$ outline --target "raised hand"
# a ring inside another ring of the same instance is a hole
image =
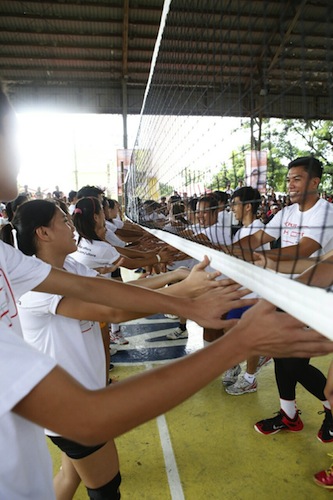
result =
[[[227,279],[228,280],[221,280],[221,286],[203,294],[193,300],[194,304],[192,309],[189,314],[184,313],[185,316],[192,319],[202,326],[209,328],[218,329],[229,327],[229,328],[235,324],[235,320],[221,320],[224,314],[233,309],[241,307],[251,306],[257,303],[259,299],[247,299],[241,298],[252,292],[248,289],[244,288],[231,280]]]
[[[275,357],[310,357],[323,355],[333,351],[333,342],[307,326],[287,313],[277,311],[275,306],[264,300],[260,300],[257,305],[251,308],[243,314],[236,327],[230,331],[230,334],[239,336],[239,342],[254,355],[267,355]]]

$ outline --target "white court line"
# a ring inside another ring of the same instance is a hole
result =
[[[170,436],[167,423],[164,414],[156,418],[159,432],[165,465],[169,486],[171,496],[172,500],[185,500],[183,489],[181,483],[176,460],[174,453]],[[149,364],[146,364],[146,369],[151,369],[153,365]]]

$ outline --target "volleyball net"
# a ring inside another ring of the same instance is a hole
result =
[[[256,267],[242,251],[240,237],[253,235],[261,224],[273,226],[276,235],[283,232],[278,213],[292,203],[288,194],[286,180],[289,162],[298,157],[314,155],[324,166],[319,190],[321,198],[329,198],[333,191],[332,145],[333,127],[330,121],[333,108],[332,20],[328,1],[309,2],[224,0],[201,2],[165,1],[141,114],[140,124],[125,185],[126,216],[189,257],[200,260],[206,254],[211,258],[211,266],[333,339],[330,312],[333,302],[333,274],[323,288],[311,286],[311,274],[306,285],[294,280],[299,255],[293,256],[291,270],[286,274]],[[333,238],[332,203],[324,202],[319,223],[310,228],[322,247],[329,248],[329,240]],[[299,201],[300,205],[314,194],[311,176]],[[278,255],[280,238],[276,237],[273,243],[259,247],[262,254],[274,248]],[[302,227],[302,213],[300,233],[309,230],[306,216]]]

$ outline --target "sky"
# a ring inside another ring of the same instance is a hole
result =
[[[93,184],[106,188],[107,195],[117,198],[117,149],[123,149],[123,124],[121,115],[40,113],[18,113],[19,129],[18,137],[21,160],[20,173],[18,179],[21,191],[25,184],[30,192],[35,192],[39,187],[45,195],[57,188],[66,195],[72,190],[76,190],[87,184]],[[157,145],[168,156],[177,154],[177,161],[181,161],[181,155],[186,154],[188,162],[193,166],[197,162],[206,169],[208,164],[219,169],[222,161],[227,159],[233,149],[237,148],[240,139],[231,132],[239,125],[239,119],[223,119],[219,117],[174,117],[170,120],[166,116],[161,123],[161,135]],[[128,116],[128,148],[132,148],[136,140],[140,116]],[[174,136],[172,141],[166,141],[168,126]],[[163,163],[160,159],[162,172],[160,179],[164,178]],[[179,154],[176,145],[180,141],[181,153]],[[240,142],[247,142],[244,133]],[[197,151],[196,145],[201,145],[201,153]],[[204,164],[201,155],[205,158]]]
[[[21,162],[20,173],[18,179],[20,187],[27,185],[30,192],[34,192],[39,188],[45,193],[54,191],[57,185],[66,196],[70,190],[79,188],[86,184],[94,184],[102,186],[108,186],[111,194],[116,195],[116,167],[117,149],[123,149],[122,117],[118,115],[35,113],[20,113],[18,117],[19,126],[18,139]],[[138,116],[129,116],[128,121],[128,146],[134,145],[138,123]]]

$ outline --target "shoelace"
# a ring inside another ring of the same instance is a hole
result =
[[[333,471],[333,462],[330,467],[326,470],[325,471],[326,475],[328,476],[332,475]],[[333,453],[328,453],[327,455],[331,458],[333,459]]]
[[[322,410],[321,410],[317,412],[318,414],[319,415],[324,414],[329,416],[332,415],[330,410],[326,409]]]
[[[325,425],[330,425],[330,427],[332,427],[333,421],[333,419],[331,411],[327,409],[325,409],[317,412],[319,416],[320,415],[325,414],[325,417],[323,422],[322,427]]]
[[[281,415],[282,415],[282,412],[283,412],[286,417],[290,420],[294,420],[295,419],[297,415],[301,415],[302,413],[302,411],[298,409],[296,411],[295,417],[293,418],[288,417],[288,416],[285,412],[281,411],[281,410],[274,413],[278,416],[273,418],[276,418]]]

